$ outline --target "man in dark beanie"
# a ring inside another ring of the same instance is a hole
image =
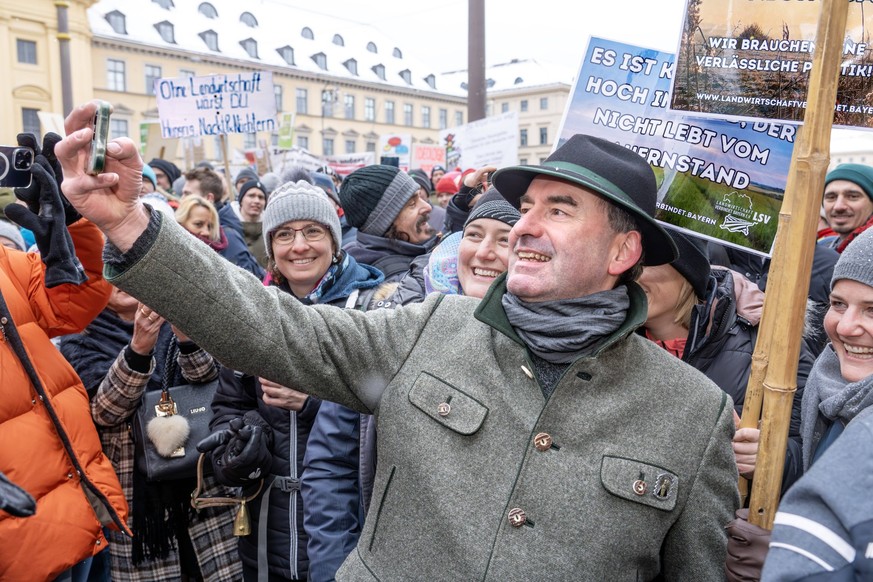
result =
[[[172,162],[154,157],[148,164],[154,171],[157,181],[157,186],[170,193],[173,193],[172,185],[174,181],[178,179],[182,174],[179,168]],[[182,195],[179,191],[176,195]]]
[[[335,576],[337,580],[722,580],[727,538],[725,529],[739,503],[737,469],[731,446],[733,411],[730,398],[701,374],[633,332],[646,318],[646,298],[635,280],[643,266],[668,263],[677,257],[676,246],[655,219],[657,188],[654,172],[642,157],[616,142],[575,134],[541,164],[503,168],[493,175],[493,185],[522,215],[508,235],[509,270],[495,280],[483,298],[432,293],[421,303],[393,310],[328,309],[308,306],[232,267],[169,220],[147,211],[133,191],[142,176],[135,145],[120,139],[107,149],[107,166],[120,180],[111,189],[84,171],[85,132],[97,104],[75,108],[65,123],[70,135],[57,146],[65,177],[62,188],[75,206],[104,230],[108,240],[105,270],[110,281],[157,310],[223,364],[375,416],[378,429],[378,458],[369,512],[357,544]],[[376,165],[340,190],[346,212],[367,232],[399,231],[395,202],[420,203],[411,177]]]
[[[823,205],[826,220],[836,236],[823,239],[819,242],[841,253],[851,242],[857,236],[873,225],[873,167],[861,164],[848,163],[839,165],[826,175]]]
[[[414,258],[428,252],[436,242],[436,233],[429,223],[431,205],[418,196],[419,186],[412,177],[393,166],[383,165],[371,165],[356,170],[345,179],[339,195],[348,224],[358,229],[355,241],[343,247],[359,262],[372,265],[383,272],[387,281],[399,279],[406,271]]]

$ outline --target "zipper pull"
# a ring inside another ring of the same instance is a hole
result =
[[[1,341],[5,342],[7,338],[5,328],[5,326],[8,322],[8,318],[4,316],[4,317],[0,318],[0,341]]]

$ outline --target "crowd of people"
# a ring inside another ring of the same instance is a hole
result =
[[[204,163],[182,172],[171,160],[143,161],[127,137],[109,143],[104,174],[86,174],[94,103],[77,107],[66,120],[67,138],[19,136],[36,154],[31,187],[16,190],[0,225],[0,345],[5,393],[0,412],[0,576],[4,580],[247,580],[847,580],[873,577],[873,509],[867,493],[873,479],[873,168],[845,163],[827,174],[810,293],[809,324],[801,345],[781,489],[782,501],[772,533],[743,522],[737,480],[755,477],[760,430],[739,425],[764,301],[769,261],[662,226],[654,217],[658,185],[650,166],[631,150],[599,138],[576,134],[539,165],[425,171],[375,164],[340,177],[328,166],[313,172],[298,166],[262,176],[249,167],[230,177]],[[184,446],[204,454],[203,473],[170,480],[151,480],[136,460],[143,436],[130,429],[145,394],[180,384],[212,386],[210,436]],[[191,505],[194,490],[208,499],[236,500],[227,504]]]

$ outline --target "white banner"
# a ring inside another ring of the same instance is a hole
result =
[[[518,164],[519,125],[517,112],[512,111],[497,116],[493,116],[457,127],[440,131],[440,142],[446,149],[446,168],[450,170],[456,167],[469,168],[478,168],[492,164],[498,168]]]
[[[274,132],[277,128],[276,116],[277,112],[271,72],[256,71],[224,75],[215,75],[196,77],[164,78],[155,80],[155,91],[161,126],[161,133],[164,138],[175,138],[236,133]]]

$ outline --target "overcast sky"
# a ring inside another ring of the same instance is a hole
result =
[[[685,0],[614,0],[605,3],[592,0],[485,0],[486,31],[486,64],[491,65],[506,62],[514,58],[531,58],[575,68],[580,64],[589,35],[638,44],[652,48],[675,52]],[[395,39],[404,53],[433,66],[440,72],[467,68],[468,4],[467,0],[277,0],[261,1],[280,1],[307,11],[318,12],[373,26]]]
[[[485,0],[486,36],[486,62],[489,66],[517,59],[532,59],[578,69],[590,35],[668,52],[676,52],[686,0],[608,0],[604,2],[592,0]],[[405,53],[441,72],[467,69],[468,1],[463,0],[255,0],[265,3],[279,2],[297,7],[301,10],[320,13],[375,27],[396,40],[397,44]],[[832,141],[854,146],[854,142],[869,140],[873,135],[867,131],[835,130]]]

